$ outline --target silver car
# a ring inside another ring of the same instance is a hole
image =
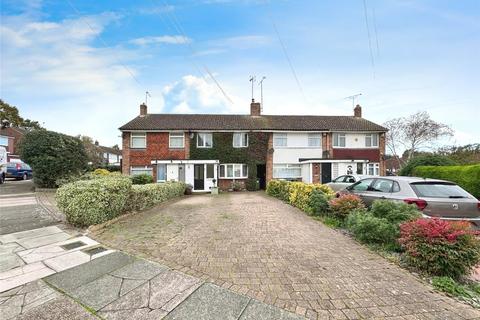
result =
[[[338,177],[334,179],[330,182],[326,184],[326,185],[330,186],[333,190],[334,191],[338,191],[343,189],[364,178],[366,178],[366,176],[356,175],[350,174],[352,175],[343,175]]]
[[[460,187],[454,183],[447,181],[414,177],[395,177],[375,177],[363,179],[341,191],[337,194],[350,193],[360,196],[366,205],[370,206],[374,200],[383,199],[387,199],[397,201],[403,201],[410,204],[415,204],[423,213],[425,217],[437,217],[442,219],[455,220],[467,220],[480,229],[480,201]]]

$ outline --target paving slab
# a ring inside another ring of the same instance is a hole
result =
[[[38,307],[32,309],[18,317],[17,316],[17,320],[53,320],[51,319],[60,320],[98,320],[99,318],[95,316],[78,304],[70,299],[66,297],[61,297],[56,299],[42,305]]]
[[[51,258],[43,261],[44,264],[57,272],[59,272],[79,265],[85,263],[89,262],[92,258],[91,256],[83,252],[79,251],[74,251],[68,253]]]
[[[2,235],[0,237],[0,243],[18,242],[18,240],[20,240],[28,238],[32,238],[51,235],[54,234],[63,232],[61,229],[56,226],[50,226],[41,228],[18,232]]]
[[[102,256],[89,262],[89,263],[80,265],[45,278],[44,280],[63,291],[68,292],[75,288],[88,283],[106,274],[133,262],[136,258],[120,252],[114,252],[107,255]]]
[[[291,313],[279,308],[274,306],[268,305],[259,301],[252,299],[242,314],[239,320],[300,320],[305,318],[295,314]]]
[[[8,243],[0,245],[0,273],[23,265],[26,263],[21,259],[20,259],[16,252],[19,250],[23,250],[23,247],[22,247],[16,243]]]
[[[69,234],[64,232],[60,232],[60,233],[51,234],[43,236],[41,236],[30,238],[26,238],[18,239],[16,242],[26,249],[36,248],[55,243],[64,241],[73,237]]]
[[[124,278],[126,279],[147,280],[151,279],[160,273],[168,270],[168,268],[159,264],[142,259],[139,259],[134,261],[134,262],[114,271],[110,273],[115,276]]]
[[[93,281],[72,290],[68,290],[67,294],[75,298],[83,304],[88,306],[94,310],[97,311],[115,300],[119,298],[122,284],[122,278],[118,278],[107,274]]]
[[[41,262],[36,262],[38,263],[29,264],[18,267],[5,272],[0,273],[0,292],[6,291],[11,289],[22,285],[42,278],[53,274],[55,271],[47,267]]]
[[[215,320],[236,320],[240,317],[250,300],[248,297],[234,293],[228,290],[209,283],[205,283],[194,292],[182,303],[164,318],[170,320],[178,319]]]

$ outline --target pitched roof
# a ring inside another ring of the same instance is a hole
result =
[[[248,130],[258,130],[273,131],[277,130],[294,131],[387,131],[387,129],[370,121],[362,118],[351,116],[328,116],[288,115],[264,115],[260,116],[240,115],[218,114],[148,114],[144,117],[139,116],[119,128],[121,131],[138,130]]]

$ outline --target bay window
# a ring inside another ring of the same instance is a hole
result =
[[[276,179],[293,179],[300,178],[302,177],[301,172],[301,165],[299,164],[274,164],[273,167],[273,178]]]
[[[248,178],[248,166],[245,164],[220,164],[219,167],[219,178],[226,179],[243,179]]]

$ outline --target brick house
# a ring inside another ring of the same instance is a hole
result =
[[[19,159],[20,157],[18,153],[18,144],[22,137],[27,132],[25,129],[17,127],[6,127],[4,128],[0,128],[0,146],[4,146],[7,151],[7,160],[9,161],[12,159]]]
[[[312,116],[262,115],[260,103],[251,102],[249,115],[201,114],[148,114],[146,104],[140,105],[140,115],[121,127],[123,146],[122,173],[127,174],[149,173],[157,182],[179,180],[193,185],[194,191],[208,191],[215,183],[222,189],[229,189],[234,184],[253,189],[258,180],[262,189],[270,179],[283,179],[303,181],[307,183],[326,183],[343,174],[352,173],[367,175],[385,175],[385,128],[363,118],[361,106],[356,105],[353,116]]]

